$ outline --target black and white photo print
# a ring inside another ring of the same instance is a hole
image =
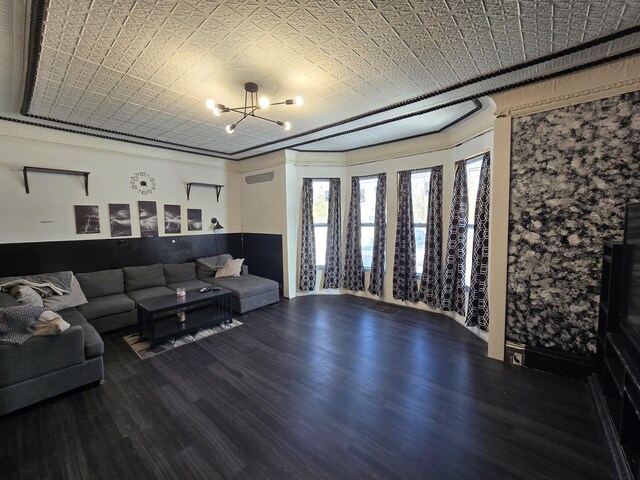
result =
[[[109,211],[110,223],[111,237],[116,237],[131,236],[132,234],[131,221],[130,204],[109,204]]]
[[[188,231],[202,231],[202,213],[201,209],[188,209]]]
[[[76,230],[77,234],[89,234],[100,233],[99,210],[99,206],[91,206],[77,205],[74,206],[75,212]]]
[[[172,234],[181,233],[181,205],[165,205],[164,210],[164,219],[165,225],[164,229],[165,233],[170,233]]]
[[[158,237],[158,222],[156,202],[152,201],[138,201],[139,211],[139,218],[141,233],[141,237]]]

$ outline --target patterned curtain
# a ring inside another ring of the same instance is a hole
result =
[[[452,204],[448,234],[445,264],[443,276],[442,311],[454,311],[465,316],[465,288],[466,248],[468,220],[468,203],[466,169],[466,161],[460,161],[455,164],[455,172]]]
[[[361,240],[361,217],[360,194],[360,181],[359,177],[352,177],[351,184],[351,196],[347,227],[345,252],[344,269],[342,283],[342,287],[350,290],[359,291],[364,291],[364,271],[362,259]]]
[[[385,266],[386,232],[386,174],[381,172],[378,176],[374,222],[374,237],[372,255],[372,261],[370,273],[370,278],[368,290],[371,294],[383,296],[383,289]]]
[[[302,206],[301,223],[302,221],[299,285],[298,287],[300,291],[312,291],[315,289],[316,275],[315,238],[313,212],[313,188],[312,179],[306,177],[303,181],[301,202]]]
[[[431,169],[425,243],[425,253],[423,265],[423,272],[420,284],[419,299],[434,308],[440,308],[442,292],[442,216],[443,190],[443,167],[439,166]]]
[[[490,163],[490,154],[486,153],[483,158],[481,168],[478,193],[475,214],[475,225],[472,252],[472,261],[468,308],[468,314],[466,320],[466,326],[478,326],[481,330],[488,331],[489,321],[488,286],[489,225]]]
[[[340,178],[333,178],[329,180],[328,224],[327,227],[327,242],[323,283],[323,288],[339,288],[340,284],[341,264],[341,217],[340,212],[341,208],[340,203]]]
[[[412,195],[411,190],[411,171],[404,171],[398,173],[398,201],[397,224],[393,276],[393,298],[403,300],[417,301],[416,272],[415,268],[416,260],[416,247],[413,223]]]

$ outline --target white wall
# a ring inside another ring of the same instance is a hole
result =
[[[138,200],[155,201],[158,209],[160,234],[163,235],[163,204],[178,204],[182,206],[182,234],[209,234],[210,217],[217,217],[224,226],[224,233],[241,232],[241,198],[239,174],[229,171],[229,161],[119,142],[4,121],[0,121],[0,223],[0,243],[110,238],[108,203],[126,203],[131,205],[133,237],[140,236],[137,204]],[[101,234],[76,235],[74,205],[99,205]],[[22,169],[24,165],[63,169],[89,171],[89,196],[85,196],[83,177],[29,172],[30,195],[25,193]],[[155,178],[157,186],[153,194],[144,196],[131,189],[130,176],[139,171],[145,171]],[[186,222],[187,208],[202,209],[203,232],[188,232]],[[192,187],[191,199],[187,201],[185,183],[198,182],[224,184],[219,203],[215,198],[215,188]]]

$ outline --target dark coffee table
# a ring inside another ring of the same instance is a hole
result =
[[[225,289],[213,290],[201,293],[197,289],[187,291],[185,297],[178,297],[174,294],[145,299],[137,302],[140,338],[149,339],[151,347],[162,341],[180,336],[220,324],[224,322],[228,323],[232,321],[231,298],[231,292]],[[181,312],[185,312],[185,322],[180,322],[177,315]]]

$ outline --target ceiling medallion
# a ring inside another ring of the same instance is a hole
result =
[[[212,99],[206,100],[206,106],[211,110],[215,116],[220,116],[222,113],[233,112],[243,115],[240,120],[232,124],[226,125],[226,130],[229,134],[234,132],[238,124],[248,117],[252,117],[274,123],[282,127],[286,130],[290,130],[292,124],[287,121],[279,121],[266,118],[255,114],[256,110],[265,109],[271,106],[280,105],[302,105],[303,101],[302,97],[298,96],[293,99],[288,99],[284,101],[271,103],[267,97],[261,97],[258,101],[257,93],[259,89],[258,84],[251,82],[244,84],[245,94],[245,102],[244,107],[229,108],[222,104],[217,103]]]

